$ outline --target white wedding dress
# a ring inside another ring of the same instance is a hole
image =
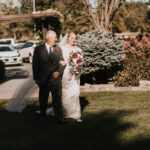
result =
[[[74,51],[75,52],[81,52],[81,49],[76,46],[72,48],[70,48],[70,47],[66,45],[62,47],[62,51],[64,59],[66,63],[66,67],[63,74],[62,83],[62,104],[64,116],[66,118],[80,119],[81,117],[81,113],[79,97],[80,93],[80,79],[75,77],[75,75],[72,75],[70,72],[70,67],[68,63],[69,58],[70,56],[70,52]]]
[[[65,68],[62,79],[62,103],[63,113],[65,118],[70,118],[75,119],[79,121],[81,117],[81,113],[79,97],[80,93],[80,79],[77,79],[74,74],[73,76],[70,72],[69,60],[70,54],[72,51],[75,52],[82,52],[82,50],[78,47],[76,46],[72,48],[72,47],[70,48],[67,44],[61,47],[63,56],[66,63],[66,67]],[[53,109],[52,107],[47,109],[47,114],[50,115],[54,115]]]

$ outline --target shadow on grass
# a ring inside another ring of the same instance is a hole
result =
[[[80,96],[80,101],[81,111],[82,113],[84,109],[88,104],[89,106],[89,102],[86,97],[82,96]]]
[[[36,103],[32,103],[26,108],[24,112],[20,114],[16,113],[11,113],[7,112],[0,106],[0,150],[31,150],[29,149],[36,150],[150,150],[150,139],[146,139],[141,137],[135,139],[131,142],[124,144],[124,142],[120,139],[119,135],[120,133],[136,126],[135,124],[121,121],[122,118],[132,114],[136,112],[132,111],[127,111],[123,110],[119,111],[113,110],[102,111],[97,113],[85,113],[83,116],[84,121],[82,123],[70,122],[67,124],[62,125],[57,123],[53,120],[47,121],[43,121],[39,120],[39,119],[35,113],[35,111],[38,107]],[[84,97],[83,99],[87,101]]]

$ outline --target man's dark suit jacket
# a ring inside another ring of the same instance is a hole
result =
[[[38,83],[39,86],[45,85],[46,84],[48,80],[53,84],[56,84],[60,82],[62,77],[63,72],[65,67],[60,65],[59,66],[59,61],[63,61],[64,60],[62,54],[60,47],[56,46],[53,47],[53,53],[49,55],[45,44],[43,44],[38,46],[37,46],[34,51],[32,67],[33,67],[33,76],[34,80]],[[52,77],[52,73],[56,71],[58,71],[61,75],[56,79]]]

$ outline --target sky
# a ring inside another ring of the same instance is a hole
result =
[[[93,8],[96,8],[97,4],[97,0],[89,0]]]

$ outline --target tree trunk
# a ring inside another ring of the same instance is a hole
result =
[[[126,0],[102,0],[98,2],[98,7],[93,10],[92,6],[91,5],[89,0],[82,0],[85,5],[86,5],[90,15],[93,20],[93,21],[95,28],[103,28],[107,30],[111,30],[112,28],[112,22],[117,11],[121,5],[122,1],[126,2],[124,1]],[[99,10],[101,11],[98,11]]]

